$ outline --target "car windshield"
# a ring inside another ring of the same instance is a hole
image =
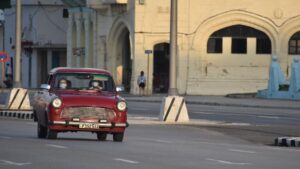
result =
[[[114,84],[112,77],[108,75],[104,74],[83,73],[58,73],[55,75],[55,79],[53,84],[55,89],[68,90],[77,90],[104,91],[113,92],[115,91]]]

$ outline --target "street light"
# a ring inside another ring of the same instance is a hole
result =
[[[171,6],[170,25],[170,79],[169,77],[170,84],[168,94],[170,96],[174,96],[178,95],[177,84],[176,80],[177,80],[176,70],[177,48],[177,19],[178,15],[177,13],[178,9],[177,0],[171,0]]]
[[[16,48],[15,61],[14,82],[14,87],[16,88],[20,88],[22,87],[21,80],[21,69],[20,71],[21,65],[20,66],[21,58],[21,11],[22,13],[21,4],[21,0],[16,0]]]
[[[170,26],[170,85],[168,93],[168,97],[164,98],[161,107],[160,115],[159,119],[162,121],[169,122],[187,122],[189,121],[189,117],[188,112],[185,101],[186,100],[182,97],[179,96],[178,97],[176,68],[177,64],[176,62],[177,58],[177,16],[178,18],[177,10],[178,6],[177,4],[178,0],[171,0],[171,5]]]

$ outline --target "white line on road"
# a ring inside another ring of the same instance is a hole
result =
[[[56,148],[63,149],[67,149],[67,147],[58,145],[50,144],[46,144],[46,146]]]
[[[171,144],[175,142],[164,140],[158,139],[144,138],[139,138],[139,140],[146,141],[155,142],[162,143]]]
[[[164,143],[171,144],[174,142],[164,140],[156,139],[152,139],[154,140],[149,140],[152,141],[160,143]]]
[[[4,136],[0,136],[0,139],[13,139],[10,137]]]
[[[247,150],[233,149],[229,149],[229,151],[243,153],[254,154],[257,152]]]
[[[257,117],[262,118],[275,119],[280,119],[280,117],[274,116],[259,116]]]
[[[127,163],[134,164],[138,164],[139,162],[125,159],[120,158],[116,158],[113,160],[122,162]]]
[[[205,160],[217,162],[222,164],[233,165],[250,165],[250,163],[239,163],[227,161],[214,159],[208,158]]]
[[[19,163],[11,161],[5,160],[0,160],[0,162],[4,163],[5,164],[17,166],[21,166],[28,165],[33,164],[28,162],[24,163]]]

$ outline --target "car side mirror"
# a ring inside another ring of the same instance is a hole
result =
[[[50,85],[46,84],[42,84],[40,87],[41,89],[48,90],[50,89]]]
[[[123,85],[119,86],[117,86],[116,89],[117,92],[124,92],[125,90],[125,89]]]

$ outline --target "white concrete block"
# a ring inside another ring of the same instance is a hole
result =
[[[160,117],[158,118],[162,121],[169,122],[187,122],[189,121],[189,117],[188,112],[185,101],[183,97],[175,96],[171,96],[164,98],[164,99],[161,106]]]

